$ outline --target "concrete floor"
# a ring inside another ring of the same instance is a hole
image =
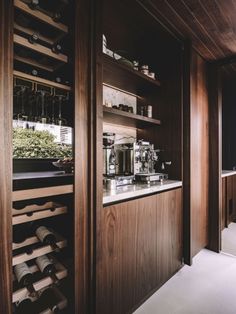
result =
[[[192,267],[185,266],[150,298],[136,311],[133,313],[138,314],[236,314],[236,257],[216,253],[203,249],[194,259]]]

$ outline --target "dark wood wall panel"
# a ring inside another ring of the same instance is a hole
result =
[[[13,68],[13,61],[12,57],[13,49],[12,45],[13,39],[12,15],[13,11],[12,1],[2,0],[0,2],[0,145],[1,149],[0,168],[0,234],[0,313],[11,314],[12,284],[12,232],[11,211],[12,205],[11,201],[12,189],[12,184],[11,180],[12,176],[12,164],[11,160],[12,152],[12,104]]]
[[[101,251],[97,252],[97,314],[121,314],[130,313],[167,280],[181,267],[182,259],[182,189],[177,189],[168,192],[164,192],[159,194],[106,207],[102,210],[102,216],[100,233],[97,240]]]
[[[209,124],[209,136],[210,140],[209,151],[209,219],[209,239],[208,248],[214,251],[219,252],[221,247],[220,216],[220,207],[222,203],[221,175],[222,169],[222,92],[220,75],[220,71],[217,65],[211,63],[208,67],[208,81],[209,103],[209,113],[210,117]]]
[[[191,65],[191,84],[190,89],[191,93],[190,104],[190,123],[191,127],[190,132],[190,160],[191,164],[190,171],[190,188],[191,210],[191,255],[194,256],[203,248],[208,244],[208,214],[209,174],[209,140],[209,115],[208,111],[209,107],[208,101],[207,82],[207,73],[206,62],[198,55],[194,52],[192,52]]]

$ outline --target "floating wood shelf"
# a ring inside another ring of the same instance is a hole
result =
[[[13,257],[13,266],[14,266],[21,263],[26,262],[30,260],[34,259],[40,256],[53,252],[53,250],[50,245],[46,245],[39,248],[33,249],[32,254],[22,253]],[[56,234],[57,239],[57,243],[58,247],[62,249],[63,248],[67,246],[67,240]]]
[[[104,121],[110,123],[112,123],[125,126],[129,126],[139,128],[149,127],[155,125],[160,125],[161,121],[156,119],[150,118],[135,114],[107,107],[103,106],[103,113]]]
[[[13,37],[14,44],[22,46],[31,50],[37,53],[44,55],[48,57],[64,63],[67,63],[68,61],[68,57],[65,55],[61,53],[54,53],[51,49],[44,46],[40,44],[36,43],[32,44],[25,38],[16,34],[14,34]]]
[[[14,0],[14,6],[18,9],[25,13],[46,24],[66,34],[68,33],[68,27],[62,23],[56,22],[49,16],[38,10],[34,10],[30,9],[28,5],[23,2],[19,0]]]
[[[146,90],[152,88],[160,87],[160,82],[145,75],[139,71],[134,70],[130,67],[117,61],[113,58],[103,53],[103,79],[105,84],[112,85],[123,90],[126,90],[131,93],[139,95],[139,91]],[[113,74],[116,73],[116,75]]]
[[[37,82],[37,83],[51,87],[53,87],[64,90],[69,91],[71,91],[71,87],[69,86],[58,83],[45,79],[38,77],[18,71],[15,71],[14,69],[13,74],[14,76],[19,78],[24,79],[31,81]]]
[[[54,207],[50,209],[43,210],[29,213],[25,214],[21,214],[13,217],[12,222],[13,225],[15,225],[33,221],[37,220],[42,219],[48,218],[64,214],[68,213],[67,212],[67,207],[65,206],[57,206],[59,207]]]
[[[36,291],[42,290],[43,289],[53,284],[51,277],[46,277],[34,283],[33,285]],[[66,277],[67,277],[68,273],[67,269],[60,263],[54,258],[53,259],[57,271],[56,274],[57,277],[60,281],[61,280]],[[14,303],[28,296],[28,290],[25,288],[21,288],[23,289],[18,290],[13,293],[13,297],[12,302]],[[32,273],[35,273],[40,271],[37,265],[35,263],[33,266],[29,267]]]

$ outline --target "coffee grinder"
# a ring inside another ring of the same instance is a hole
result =
[[[114,147],[115,137],[115,133],[103,133],[103,175],[106,177],[115,177],[116,171],[116,156]]]

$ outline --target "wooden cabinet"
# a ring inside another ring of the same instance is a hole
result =
[[[157,289],[175,273],[182,266],[182,189],[176,189],[170,191],[106,207],[104,207],[101,216],[101,226],[97,240],[97,314],[119,314],[129,313],[133,310],[153,292]]]

